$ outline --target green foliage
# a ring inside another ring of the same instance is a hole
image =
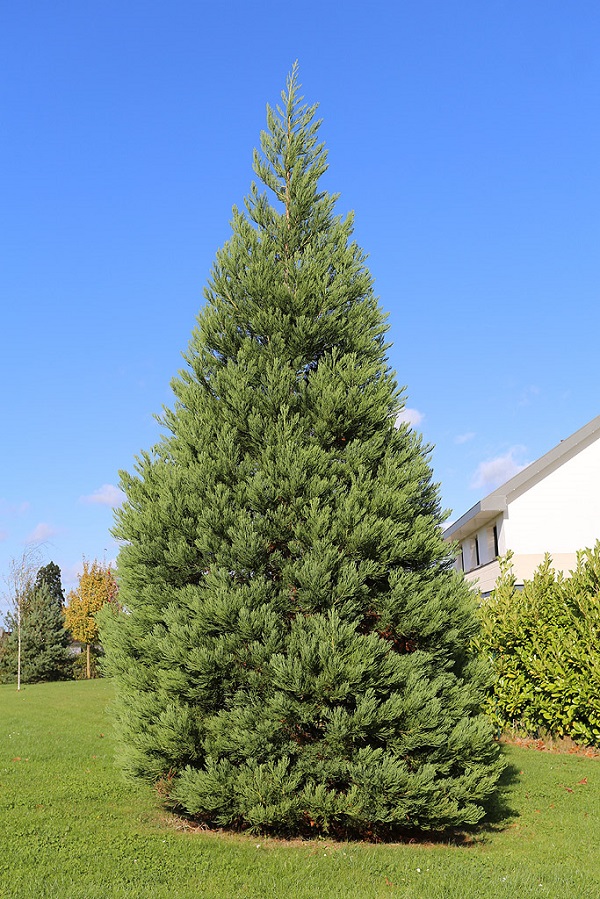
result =
[[[103,651],[101,646],[97,645],[89,645],[89,675],[88,672],[88,659],[87,646],[85,651],[73,655],[72,660],[72,675],[74,679],[81,680],[91,678],[97,678],[102,676],[102,667]]]
[[[116,536],[123,541],[118,567],[124,613],[101,615],[108,668],[116,678],[123,761],[128,771],[162,783],[178,806],[210,824],[278,831],[387,834],[399,828],[445,828],[479,821],[502,768],[488,722],[479,712],[488,671],[468,646],[478,629],[474,601],[466,582],[453,571],[441,530],[442,516],[425,446],[405,424],[396,430],[395,419],[404,402],[386,358],[385,325],[360,248],[352,240],[352,219],[334,215],[335,198],[318,188],[327,163],[314,108],[301,105],[294,69],[279,111],[270,110],[253,168],[269,195],[252,185],[245,212],[234,210],[231,239],[218,254],[186,358],[188,366],[173,383],[177,404],[163,416],[168,437],[138,460],[136,475],[121,474],[127,501],[117,515]]]
[[[52,561],[39,569],[36,575],[35,584],[36,588],[46,585],[58,608],[63,608],[65,600],[62,584],[61,573],[60,567]]]
[[[541,728],[559,736],[567,736],[580,743],[600,746],[600,540],[595,547],[579,552],[577,566],[568,578],[556,573],[548,555],[521,591],[516,590],[509,557],[501,563],[501,575],[492,596],[481,605],[482,633],[476,645],[492,659],[496,674],[493,691],[488,701],[490,714],[497,727],[517,726],[531,733]]]
[[[21,676],[23,682],[33,683],[38,681],[55,680],[71,676],[71,663],[68,649],[69,637],[64,628],[63,613],[57,601],[56,593],[43,578],[37,579],[34,585],[23,599],[21,606]],[[17,622],[15,613],[11,612],[6,617],[7,628],[12,632],[0,644],[0,682],[15,682],[17,675]]]

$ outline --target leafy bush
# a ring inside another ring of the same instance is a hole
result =
[[[543,729],[559,737],[567,736],[580,743],[600,746],[600,540],[593,549],[586,549],[578,553],[576,569],[567,577],[555,571],[548,555],[521,591],[516,589],[510,554],[501,561],[501,573],[491,597],[480,608],[482,631],[475,643],[492,661],[497,676],[487,704],[490,716],[498,727],[516,726],[530,733]]]

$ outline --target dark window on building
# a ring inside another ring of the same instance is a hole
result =
[[[478,536],[475,536],[474,541],[475,561],[476,567],[480,566],[480,558],[479,543]]]
[[[494,552],[494,556],[496,559],[499,555],[499,551],[498,532],[497,525],[493,525],[493,536]]]

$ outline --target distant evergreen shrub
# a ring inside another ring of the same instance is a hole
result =
[[[121,474],[126,498],[114,533],[124,543],[117,560],[123,613],[101,612],[107,668],[116,679],[122,759],[128,771],[155,781],[177,806],[208,824],[283,832],[389,834],[400,828],[447,828],[479,822],[502,767],[489,723],[480,709],[489,671],[469,646],[478,629],[474,598],[461,575],[454,573],[442,535],[438,491],[432,481],[427,448],[407,425],[394,426],[405,400],[386,361],[385,324],[361,250],[351,239],[353,218],[334,215],[335,198],[318,187],[327,166],[314,109],[301,104],[294,69],[280,110],[267,112],[268,131],[261,135],[262,156],[255,152],[254,170],[275,201],[252,185],[244,213],[234,208],[231,239],[218,254],[186,359],[187,367],[173,383],[177,404],[163,418],[169,435],[137,461],[136,475]]]

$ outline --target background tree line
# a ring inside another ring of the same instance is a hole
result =
[[[5,617],[3,631],[0,635],[0,682],[17,684],[44,681],[97,676],[98,672],[97,659],[101,651],[95,615],[104,604],[116,602],[118,588],[114,573],[108,564],[95,560],[90,563],[84,559],[83,569],[76,588],[65,598],[59,566],[52,561],[38,568],[35,551],[25,551],[21,558],[12,562],[6,579],[9,610]]]

